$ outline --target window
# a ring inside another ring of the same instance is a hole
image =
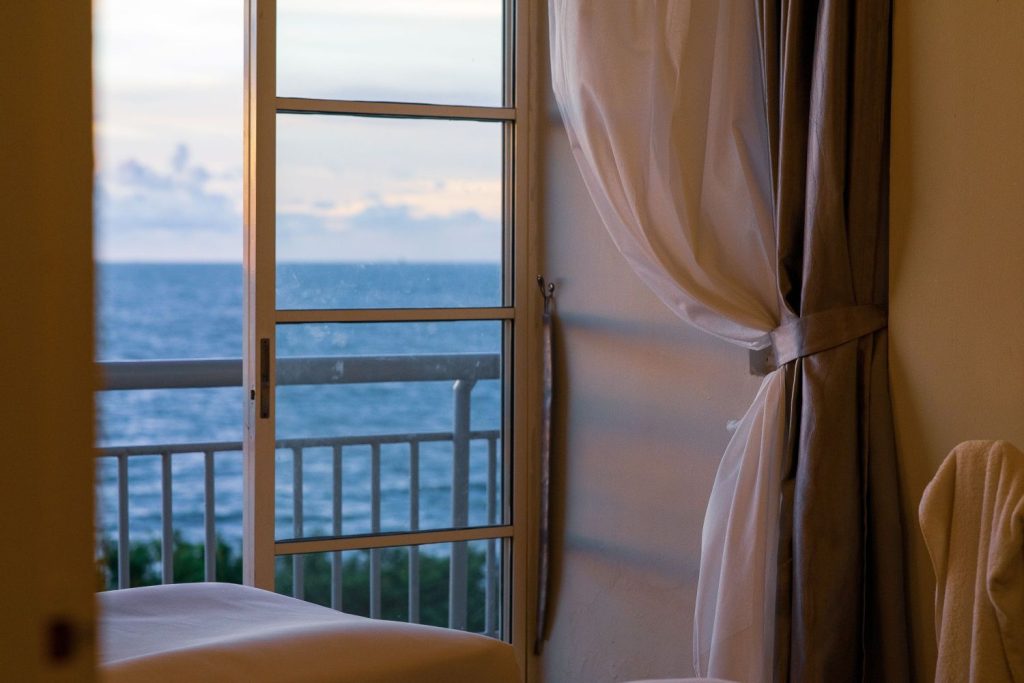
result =
[[[103,443],[98,489],[112,584],[183,580],[176,566],[189,551],[202,559],[204,579],[226,578],[223,546],[241,542],[245,582],[356,613],[475,630],[522,645],[525,638],[525,515],[530,376],[536,296],[526,207],[528,130],[525,113],[526,8],[509,0],[379,0],[250,0],[245,4],[244,152],[239,203],[206,202],[244,220],[242,271],[195,263],[221,253],[201,238],[185,249],[179,233],[164,229],[160,248],[189,263],[153,269],[135,263],[100,295],[101,305],[132,298],[132,315],[101,314],[113,351],[104,355],[104,424],[126,431],[125,438]],[[175,197],[231,180],[231,168],[214,177],[196,170],[193,159],[211,147],[176,145],[162,177],[136,163],[117,170],[160,189],[161,222],[176,214]],[[129,575],[134,538],[150,549],[149,578]],[[124,333],[147,337],[147,353],[115,350]],[[138,6],[102,0],[112,24]],[[149,312],[180,339],[173,345],[141,316]],[[162,418],[178,417],[179,433],[149,434]],[[115,251],[130,243],[128,229],[104,237]],[[153,119],[140,125],[167,134],[155,103]],[[175,16],[208,36],[211,24]],[[195,128],[199,119],[184,114],[182,128]],[[203,83],[214,71],[199,69],[192,77]],[[214,330],[207,324],[216,311],[225,314]],[[221,426],[197,435],[195,424]]]

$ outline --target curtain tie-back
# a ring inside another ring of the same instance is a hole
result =
[[[887,315],[885,310],[875,305],[861,305],[849,307],[836,308],[806,315],[795,319],[773,330],[770,334],[774,365],[780,367],[791,361],[836,347],[887,327]]]
[[[887,327],[887,315],[884,309],[873,304],[830,309],[796,318],[765,335],[767,345],[764,349],[750,351],[750,373],[762,376],[796,359],[831,349]]]

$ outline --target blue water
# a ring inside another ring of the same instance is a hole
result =
[[[242,346],[242,267],[232,264],[103,264],[98,266],[98,359],[105,360],[240,357]],[[502,303],[500,266],[483,264],[291,264],[278,266],[278,308],[344,307],[348,308],[493,306]],[[451,431],[453,416],[451,381],[278,387],[276,438],[324,437],[416,432]],[[99,446],[168,444],[241,440],[245,395],[240,387],[99,392],[97,396]],[[277,332],[277,356],[345,356],[438,353],[500,353],[503,330],[499,321],[282,325]],[[451,525],[451,442],[421,445],[420,528],[443,528]],[[129,459],[129,530],[133,540],[157,537],[161,526],[160,461],[156,456]],[[172,458],[174,525],[188,541],[201,539],[203,520],[203,456],[185,454]],[[382,531],[409,529],[409,446],[398,444],[382,447]],[[331,449],[311,449],[304,456],[304,537],[327,533],[331,526]],[[370,532],[369,447],[346,447],[343,462],[344,533]],[[240,540],[242,500],[241,453],[229,452],[216,454],[215,472],[217,532],[231,543]],[[98,525],[102,534],[113,536],[117,531],[116,465],[113,459],[101,458],[98,465]],[[472,392],[472,429],[497,429],[501,425],[501,380],[478,381]],[[277,453],[277,538],[292,537],[292,451],[282,450]],[[470,524],[486,523],[486,443],[474,442],[471,455]]]

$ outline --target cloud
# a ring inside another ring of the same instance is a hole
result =
[[[445,216],[437,215],[428,215],[422,216],[414,215],[414,208],[408,205],[396,205],[378,204],[369,207],[360,213],[353,216],[346,221],[351,229],[388,230],[399,232],[426,231],[440,231],[452,228],[457,228],[470,231],[484,228],[493,222],[485,219],[476,211],[464,211]]]
[[[338,216],[301,212],[282,213],[278,217],[278,258],[283,261],[350,261],[491,262],[500,261],[502,238],[500,221],[484,216],[473,210],[460,211],[446,215],[421,214],[416,207],[405,204],[390,204],[379,200],[350,215]]]
[[[192,162],[188,147],[182,143],[175,150],[166,168],[157,168],[133,158],[127,159],[108,172],[99,174],[97,178],[96,202],[97,224],[102,240],[115,243],[122,235],[150,230],[158,230],[185,233],[204,232],[241,234],[242,217],[240,209],[241,185],[237,178],[215,173],[203,166]]]
[[[242,249],[241,183],[237,175],[218,173],[192,160],[188,147],[180,144],[165,164],[157,165],[130,158],[96,177],[97,253],[101,260],[142,261],[239,261]],[[281,207],[277,219],[277,249],[279,261],[412,262],[495,262],[501,260],[501,218],[474,207],[475,183],[463,183],[467,200],[443,202],[419,191],[390,196],[370,193],[341,207],[327,200]],[[488,202],[475,202],[488,209]]]

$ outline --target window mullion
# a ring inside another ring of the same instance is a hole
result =
[[[509,107],[495,107],[360,101],[283,97],[279,97],[275,99],[277,113],[341,115],[444,119],[486,121],[514,121],[516,117],[516,109]]]
[[[444,529],[410,532],[394,532],[347,536],[288,540],[276,542],[275,551],[278,556],[324,552],[330,552],[397,547],[508,538],[512,536],[513,527],[508,524],[498,526],[475,526],[453,529]]]
[[[516,312],[514,307],[490,307],[486,308],[424,308],[402,309],[281,309],[276,311],[275,318],[278,324],[329,323],[409,322],[488,320],[511,320],[515,318]]]

